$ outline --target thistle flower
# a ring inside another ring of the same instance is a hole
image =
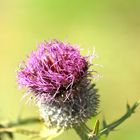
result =
[[[27,62],[23,62],[17,74],[17,81],[21,87],[26,87],[35,99],[40,111],[41,115],[45,121],[46,125],[52,127],[56,127],[67,128],[72,127],[75,125],[79,125],[84,122],[91,117],[96,114],[97,107],[99,102],[98,97],[97,90],[92,82],[93,75],[92,71],[89,71],[89,68],[91,65],[88,60],[89,57],[85,57],[81,55],[79,49],[75,47],[68,43],[64,43],[56,40],[51,40],[53,41],[41,43],[36,51],[32,52],[28,58]]]

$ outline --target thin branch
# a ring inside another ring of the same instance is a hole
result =
[[[135,113],[136,108],[139,106],[140,102],[140,100],[135,103],[130,107],[129,103],[128,105],[127,103],[127,110],[125,114],[121,117],[115,121],[110,124],[109,124],[105,126],[103,126],[105,127],[101,129],[99,133],[93,140],[97,140],[103,135],[107,135],[112,131],[118,126],[128,119],[130,117],[131,117],[132,114]]]
[[[37,135],[41,132],[29,130],[18,128],[16,127],[19,126],[33,124],[40,123],[42,122],[41,119],[33,117],[34,118],[17,119],[19,120],[9,122],[5,124],[0,124],[1,128],[0,126],[0,134],[7,133],[12,133],[10,134],[15,133],[19,133],[25,135]]]
[[[0,133],[4,132],[2,133],[8,132],[12,133],[11,132],[13,133],[14,132],[26,135],[36,135],[40,133],[37,131],[27,130],[19,128],[0,128]]]
[[[81,139],[82,140],[99,140],[102,135],[109,135],[110,132],[114,130],[114,129],[125,121],[133,114],[140,103],[140,99],[139,101],[135,103],[131,106],[128,104],[127,105],[127,110],[125,114],[121,117],[115,121],[107,125],[106,121],[104,119],[104,124],[102,129],[98,131],[100,132],[96,135],[94,134],[90,131],[89,130],[91,129],[86,129],[88,128],[83,125],[74,128],[77,133]]]

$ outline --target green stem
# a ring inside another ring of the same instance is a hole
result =
[[[38,118],[33,117],[33,118],[17,119],[19,120],[9,122],[7,125],[7,127],[14,127],[18,126],[32,124],[39,123],[42,121]]]
[[[89,140],[88,134],[90,131],[90,130],[84,123],[82,124],[79,126],[79,125],[74,127],[74,128],[76,132],[79,136],[81,139],[82,140]]]
[[[99,130],[99,133],[95,136],[94,134],[89,136],[89,134],[91,134],[93,130],[92,131],[86,126],[82,124],[81,126],[74,128],[78,135],[80,136],[81,140],[99,140],[102,135],[107,135],[112,131],[118,126],[128,119],[133,113],[135,113],[136,108],[137,108],[140,103],[140,101],[137,102],[132,105],[132,107],[130,107],[127,103],[127,112],[121,117],[115,121],[107,125],[105,121],[104,119],[104,123],[105,122],[103,128]]]
[[[37,131],[28,130],[19,128],[16,127],[19,126],[31,124],[39,123],[42,121],[38,118],[33,117],[33,118],[17,119],[16,121],[12,121],[5,124],[0,124],[0,136],[4,135],[2,134],[6,134],[10,137],[9,138],[13,139],[13,133],[19,133],[25,135],[32,135],[36,136],[39,135],[39,132]]]
[[[125,114],[121,117],[115,121],[110,124],[106,125],[105,127],[101,129],[99,133],[96,137],[95,140],[98,139],[103,135],[107,135],[112,131],[118,126],[128,119],[130,117],[131,117],[132,114],[135,113],[136,108],[137,108],[140,103],[140,101],[137,102],[132,105],[132,107],[130,107],[127,103],[127,110]]]

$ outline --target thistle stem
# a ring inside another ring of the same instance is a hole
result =
[[[136,108],[139,106],[140,102],[140,100],[136,102],[130,107],[129,103],[128,105],[127,103],[127,110],[125,114],[121,117],[115,121],[105,126],[101,129],[99,133],[96,137],[95,140],[99,139],[102,135],[107,135],[111,132],[109,131],[112,131],[118,126],[128,119],[130,117],[131,117],[132,114],[135,113]]]
[[[137,108],[140,103],[140,99],[139,101],[135,103],[130,107],[127,103],[127,110],[125,114],[121,117],[115,121],[107,125],[105,121],[105,124],[102,129],[100,129],[98,134],[96,135],[93,134],[92,136],[91,134],[89,138],[89,133],[92,133],[93,129],[91,132],[86,125],[86,128],[82,123],[82,125],[76,128],[74,128],[78,135],[80,136],[81,140],[99,140],[102,135],[107,135],[112,131],[118,126],[128,119],[133,113],[135,113],[136,108]]]
[[[74,127],[74,128],[76,132],[79,136],[81,139],[82,140],[89,140],[88,133],[91,131],[84,123],[82,124],[79,126],[79,125]]]

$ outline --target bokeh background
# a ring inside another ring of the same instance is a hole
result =
[[[70,42],[73,44],[78,44],[84,49],[83,54],[87,54],[88,51],[92,52],[92,48],[96,48],[96,51],[99,57],[93,63],[102,64],[104,68],[95,68],[104,76],[96,83],[99,90],[101,102],[99,111],[101,111],[100,118],[103,116],[110,122],[122,115],[125,111],[126,102],[132,103],[139,99],[140,99],[140,0],[64,0],[0,0],[0,119],[3,120],[7,119],[10,120],[14,120],[20,115],[21,117],[38,116],[37,108],[32,105],[25,105],[26,101],[20,102],[20,100],[24,92],[23,90],[18,90],[18,86],[16,82],[16,71],[21,60],[25,59],[27,55],[32,50],[36,49],[36,45],[43,40],[57,39]],[[140,140],[140,108],[138,108],[135,114],[126,122],[117,128],[108,138],[108,140]],[[80,140],[73,130],[71,130],[66,132],[61,136],[55,139],[58,140]],[[15,139],[25,140],[27,137],[17,134]],[[35,125],[30,128],[36,127]]]

